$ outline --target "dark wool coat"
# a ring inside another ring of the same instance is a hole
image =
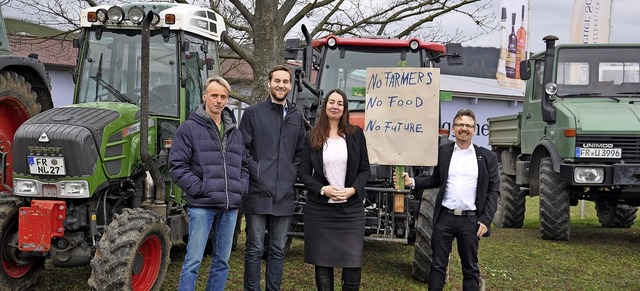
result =
[[[218,129],[204,109],[204,105],[200,105],[177,130],[171,148],[169,156],[169,164],[170,174],[175,183],[186,193],[187,207],[203,207],[221,209],[238,209],[242,202],[242,197],[248,190],[249,176],[243,138],[235,123],[235,118],[230,108],[225,108],[222,113],[225,130],[222,141],[220,138]]]
[[[300,162],[306,134],[304,119],[300,111],[292,104],[288,102],[287,113],[283,118],[284,106],[272,102],[270,97],[266,100],[255,104],[246,109],[242,116],[239,127],[243,134],[250,171],[250,185],[249,192],[243,199],[242,212],[248,214],[283,216],[292,215],[294,211],[294,205],[295,199],[293,187],[296,180],[298,167]]]

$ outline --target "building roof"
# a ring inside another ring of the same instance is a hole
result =
[[[490,99],[523,101],[524,92],[523,89],[504,87],[500,86],[497,79],[481,78],[442,74],[441,76],[440,87],[442,91],[450,91],[455,97]]]
[[[61,69],[74,69],[77,53],[77,49],[73,47],[71,40],[67,40],[44,38],[28,35],[9,34],[10,48],[13,54],[20,56],[26,57],[33,53],[38,55],[38,59],[45,64],[48,69],[54,68]]]

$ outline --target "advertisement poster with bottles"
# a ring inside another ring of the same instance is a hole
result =
[[[529,0],[502,0],[500,8],[500,24],[499,28],[501,36],[500,57],[496,74],[496,78],[500,86],[524,89],[524,83],[520,78],[520,62],[527,58],[527,39],[529,15]]]

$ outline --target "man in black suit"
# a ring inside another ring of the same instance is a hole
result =
[[[499,179],[497,157],[495,153],[485,148],[474,145],[471,140],[475,132],[475,114],[470,110],[459,110],[453,120],[453,132],[457,142],[443,145],[439,148],[438,164],[435,168],[432,175],[421,175],[411,178],[407,173],[403,173],[406,186],[419,189],[440,187],[436,200],[434,215],[435,224],[433,229],[432,240],[433,261],[428,279],[429,290],[442,290],[445,283],[446,271],[454,237],[456,239],[462,267],[463,279],[463,290],[477,290],[481,287],[479,283],[478,250],[480,237],[490,235],[490,226],[497,208],[497,202],[499,194]]]

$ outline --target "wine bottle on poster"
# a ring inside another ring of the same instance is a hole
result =
[[[516,36],[517,40],[516,57],[516,68],[515,72],[516,76],[516,79],[520,79],[520,62],[526,59],[526,31],[524,27],[525,25],[525,5],[521,5],[521,23],[520,27],[517,31]]]
[[[506,64],[507,52],[508,40],[507,21],[506,23],[507,18],[507,14],[506,7],[502,7],[501,12],[500,35],[501,44],[500,49],[500,56],[498,62],[497,74],[503,77],[506,75],[505,68]]]
[[[512,13],[512,17],[511,32],[509,36],[507,51],[507,56],[505,68],[507,78],[511,78],[513,79],[517,76],[515,75],[516,67],[516,63],[517,41],[517,37],[515,31],[515,27],[516,13]]]

